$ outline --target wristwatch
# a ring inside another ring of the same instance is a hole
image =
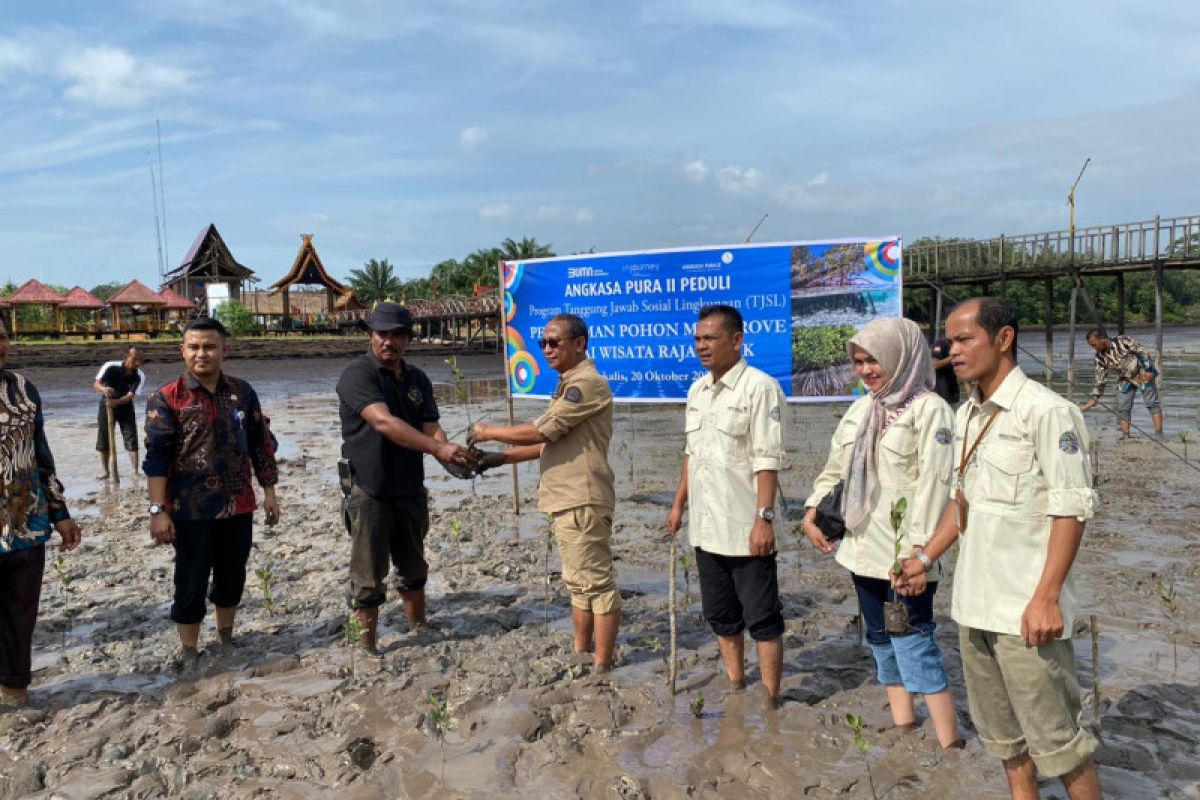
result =
[[[767,507],[763,508],[756,509],[756,516],[761,519],[769,523],[773,522],[775,515],[775,509],[772,507]]]
[[[933,561],[923,550],[917,549],[912,556],[922,564],[926,572],[929,572],[932,566]]]
[[[165,506],[157,503],[151,503],[148,509],[149,514],[152,516],[165,512]]]

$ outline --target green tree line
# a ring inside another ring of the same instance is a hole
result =
[[[461,259],[450,259],[442,261],[432,267],[428,276],[404,280],[400,279],[387,259],[369,259],[361,268],[352,270],[347,279],[360,301],[369,306],[378,301],[386,299],[405,301],[451,296],[473,296],[476,286],[496,287],[499,281],[498,263],[505,260],[520,260],[555,256],[551,245],[543,245],[531,238],[524,238],[519,241],[507,237],[498,247],[478,249]]]

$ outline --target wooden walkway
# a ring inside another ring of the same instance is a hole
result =
[[[1104,321],[1076,277],[1107,276],[1114,278],[1113,291],[1117,300],[1116,333],[1124,333],[1126,309],[1125,273],[1143,271],[1154,271],[1156,349],[1158,360],[1162,362],[1163,271],[1170,269],[1200,269],[1200,214],[1152,220],[992,238],[985,240],[934,242],[907,247],[903,255],[903,272],[906,294],[926,288],[930,291],[931,319],[935,336],[941,329],[944,306],[944,286],[978,285],[980,294],[1006,295],[1008,281],[1042,281],[1044,285],[1044,314],[1047,379],[1053,370],[1054,278],[1073,278],[1068,314],[1067,378],[1073,385],[1078,301],[1082,296],[1093,324],[1104,328]]]

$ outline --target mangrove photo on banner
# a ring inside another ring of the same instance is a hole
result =
[[[793,394],[798,396],[825,397],[848,396],[853,394],[858,381],[848,355],[847,342],[858,331],[854,325],[846,324],[806,327],[792,327]]]

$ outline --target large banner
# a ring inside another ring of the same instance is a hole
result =
[[[698,310],[705,305],[720,303],[737,307],[745,319],[744,354],[748,362],[778,379],[790,400],[798,402],[848,399],[863,392],[846,353],[846,341],[873,317],[901,315],[901,238],[797,242],[572,256],[505,263],[503,269],[508,375],[514,397],[548,398],[559,382],[537,345],[547,322],[558,313],[573,313],[585,319],[590,331],[589,353],[619,401],[674,402],[684,400],[691,382],[705,374],[693,349]]]

